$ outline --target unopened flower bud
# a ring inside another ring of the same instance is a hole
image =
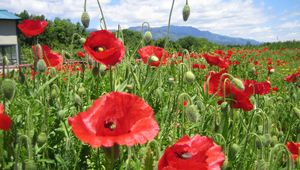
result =
[[[23,169],[28,170],[36,170],[37,168],[37,166],[35,162],[33,161],[35,160],[28,159],[26,160],[25,161],[24,166],[25,168]]]
[[[87,12],[83,12],[81,17],[81,21],[84,27],[87,28],[89,27],[90,18],[88,13]]]
[[[82,86],[80,87],[79,87],[78,91],[79,95],[85,95],[86,93],[86,89]]]
[[[77,105],[81,105],[82,101],[79,95],[75,94],[74,97],[74,103]]]
[[[244,84],[243,83],[240,79],[236,78],[233,78],[232,81],[237,88],[241,90],[244,90],[245,88]]]
[[[42,59],[40,59],[37,63],[37,71],[43,73],[41,72],[45,72],[47,68],[45,61]]]
[[[195,79],[195,74],[194,76],[193,72],[189,71],[187,71],[184,75],[185,80],[188,82],[193,82]]]
[[[188,4],[186,3],[184,7],[182,13],[184,22],[185,21],[187,21],[189,17],[190,13],[190,8]]]
[[[299,109],[296,107],[293,108],[294,112],[299,119],[300,119],[300,109]]]
[[[38,136],[37,140],[38,144],[42,145],[46,143],[47,139],[47,136],[45,132],[41,132]]]
[[[199,113],[198,109],[196,105],[188,105],[186,108],[186,115],[189,121],[193,122],[194,123],[198,121],[198,117]]]
[[[53,67],[51,67],[49,73],[50,71],[50,76],[53,77],[56,75],[56,69]]]
[[[6,79],[2,81],[1,88],[4,95],[6,99],[11,100],[14,96],[16,89],[16,84],[14,80],[10,79]]]
[[[79,42],[80,40],[80,43],[84,44],[86,40],[85,38],[80,38]]]
[[[150,31],[146,31],[144,35],[144,38],[146,42],[150,42],[152,38],[152,35]]]
[[[3,60],[3,65],[8,65],[9,63],[9,61],[6,55],[5,57],[4,55]]]
[[[233,156],[237,156],[235,155],[240,152],[241,149],[239,145],[235,143],[231,145],[230,148],[231,153]]]

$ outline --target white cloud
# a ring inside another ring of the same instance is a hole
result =
[[[261,41],[275,41],[278,34],[284,36],[284,34],[276,31],[277,25],[270,26],[270,21],[274,19],[272,16],[267,16],[266,11],[271,7],[263,3],[256,4],[251,0],[209,0],[205,1],[195,0],[188,0],[191,8],[191,14],[189,19],[187,22],[183,22],[182,17],[182,9],[186,0],[179,1],[175,1],[171,24],[178,25],[194,26],[202,30],[206,30],[225,35],[242,37],[247,38],[252,38]],[[136,26],[140,25],[145,21],[149,22],[152,27],[158,26],[167,25],[169,13],[172,1],[168,0],[120,0],[120,2],[111,4],[112,0],[99,0],[103,6],[103,9],[109,28],[116,29],[119,23],[123,27]],[[43,14],[52,19],[57,16],[61,18],[69,18],[75,21],[79,21],[83,8],[83,0],[46,0],[42,1],[38,0],[1,0],[0,3],[1,8],[5,8],[14,12],[20,12],[25,9],[34,14]],[[100,14],[96,0],[88,0],[87,5],[88,11],[91,17],[94,26],[100,24],[94,24],[100,21],[99,19]],[[298,15],[300,13],[296,13],[292,16]],[[284,27],[283,23],[280,27]]]

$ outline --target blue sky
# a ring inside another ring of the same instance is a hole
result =
[[[231,36],[255,39],[262,42],[271,41],[300,40],[300,0],[189,0],[191,8],[191,14],[188,22],[183,22],[181,13],[185,0],[176,0],[171,24],[175,25],[192,26],[202,30],[207,30],[216,33]],[[152,27],[167,25],[168,16],[172,0],[100,0],[102,5],[109,29],[117,29],[118,23],[124,28],[132,26],[139,26],[145,21],[149,22]],[[84,0],[16,0],[0,0],[0,7],[17,13],[26,10],[33,14],[44,14],[48,18],[52,19],[56,17],[64,18],[68,18],[75,22],[80,21],[80,17],[83,10],[83,4]],[[100,28],[99,23],[100,14],[96,0],[87,0],[87,6],[91,19],[90,28]]]

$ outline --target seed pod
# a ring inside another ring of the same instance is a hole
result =
[[[244,90],[245,88],[244,84],[243,83],[240,79],[236,78],[233,78],[232,81],[236,87],[240,89],[240,90]]]
[[[45,61],[42,59],[40,59],[37,64],[37,71],[41,73],[46,71],[47,67]]]
[[[1,88],[4,95],[6,99],[11,100],[13,99],[16,89],[16,84],[14,80],[10,79],[6,79],[2,81],[2,83]]]
[[[3,60],[3,65],[8,65],[9,63],[9,61],[6,55],[5,57],[4,55]]]
[[[296,107],[293,108],[294,112],[299,119],[300,119],[300,109],[299,109]]]
[[[78,90],[79,95],[85,95],[86,93],[86,89],[82,86],[80,86]]]
[[[51,67],[49,73],[50,71],[50,76],[53,77],[56,75],[56,69],[53,67]]]
[[[80,40],[80,43],[84,44],[86,40],[85,38],[80,38],[79,42]]]
[[[190,8],[187,2],[184,7],[182,13],[184,22],[185,21],[187,21],[189,17],[190,13]]]
[[[87,12],[83,12],[81,17],[81,21],[84,27],[87,28],[89,27],[90,18],[88,13]]]
[[[36,170],[37,169],[36,162],[35,164],[34,160],[28,159],[27,160],[26,159],[24,163],[25,169],[26,170]]]
[[[199,113],[198,109],[196,105],[189,105],[186,107],[186,111],[185,112],[188,119],[190,121],[194,123],[198,121]]]
[[[191,83],[192,82],[195,80],[195,74],[194,76],[193,72],[189,71],[187,71],[184,76],[184,78],[186,81]]]
[[[47,136],[45,132],[41,132],[38,136],[37,140],[38,144],[42,145],[46,143],[47,139]]]
[[[152,38],[152,35],[150,31],[146,31],[144,35],[144,38],[146,42],[150,42]]]
[[[75,94],[74,97],[74,103],[77,105],[81,105],[82,101],[79,95]]]
[[[233,156],[237,156],[235,155],[239,153],[241,149],[239,145],[235,143],[230,146],[230,151]]]

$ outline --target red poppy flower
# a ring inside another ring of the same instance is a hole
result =
[[[286,145],[286,146],[291,153],[292,154],[291,157],[294,161],[296,161],[299,155],[300,143],[288,142]]]
[[[217,56],[207,55],[209,54],[204,54],[203,56],[206,60],[208,64],[220,67],[221,68],[228,68],[230,63],[229,62],[229,61],[223,59]]]
[[[193,66],[192,67],[196,69],[205,69],[207,67],[204,65],[195,63],[191,65]]]
[[[225,75],[222,74],[226,73],[226,70],[221,70],[221,71],[217,73],[213,72],[210,72],[208,77],[207,75],[207,80],[204,85],[205,92],[208,85],[208,93],[211,94],[215,94],[221,97],[224,97],[229,98],[228,103],[229,101],[231,107],[234,108],[239,108],[244,110],[245,111],[249,111],[253,109],[253,106],[250,100],[250,98],[253,93],[253,88],[251,85],[251,89],[246,88],[245,84],[244,83],[245,89],[243,90],[238,89],[230,80],[229,80],[225,82],[225,79],[229,77]],[[220,80],[221,78],[222,76],[222,80]],[[221,103],[222,101],[218,102]]]
[[[291,83],[295,83],[300,75],[300,70],[295,73],[290,75],[289,75],[284,78],[285,81]]]
[[[153,46],[146,46],[144,47],[139,49],[138,52],[144,63],[145,64],[147,64],[149,59],[153,56],[157,57],[158,61],[149,61],[149,65],[152,66],[158,67],[161,64],[166,64],[166,63],[168,56],[168,52],[163,49],[164,48]]]
[[[84,52],[80,51],[79,50],[76,54],[78,57],[83,58],[86,56]]]
[[[271,87],[271,85],[269,81],[261,82],[257,82],[254,80],[245,80],[244,82],[245,90],[251,92],[249,93],[263,95],[270,93]]]
[[[25,37],[30,37],[38,35],[44,32],[45,28],[47,27],[48,23],[47,21],[40,21],[39,19],[37,20],[23,20],[22,23],[18,24],[18,27],[22,33],[23,33]]]
[[[63,57],[57,52],[52,52],[50,48],[46,45],[42,45],[41,47],[42,49],[41,49],[37,46],[32,46],[32,50],[35,56],[39,59],[43,58],[48,68],[49,67],[58,67],[62,66],[63,62]],[[42,52],[40,51],[42,50]],[[42,53],[42,57],[41,56]]]
[[[188,136],[184,136],[173,145],[165,150],[164,154],[158,163],[158,170],[168,170],[172,169],[177,170],[200,170],[204,169],[209,170],[220,170],[225,158],[221,147],[215,144],[212,139],[208,137],[197,135],[193,136],[195,137],[189,138]]]
[[[125,48],[122,42],[114,36],[114,34],[106,30],[99,30],[101,31],[96,31],[91,33],[84,44],[84,48],[87,53],[96,61],[101,63],[107,66],[112,66],[118,63],[123,59],[125,52]]]
[[[93,104],[87,111],[78,113],[76,116],[68,120],[76,137],[80,139],[83,142],[89,144],[94,148],[103,146],[106,147],[112,147],[114,144],[131,146],[137,144],[143,144],[152,139],[157,135],[159,128],[157,123],[154,118],[154,114],[152,108],[139,97],[128,93],[117,92],[113,92],[102,96],[93,103]]]
[[[0,130],[7,131],[10,129],[12,122],[9,116],[5,114],[4,113],[4,108],[3,104],[0,104]]]

